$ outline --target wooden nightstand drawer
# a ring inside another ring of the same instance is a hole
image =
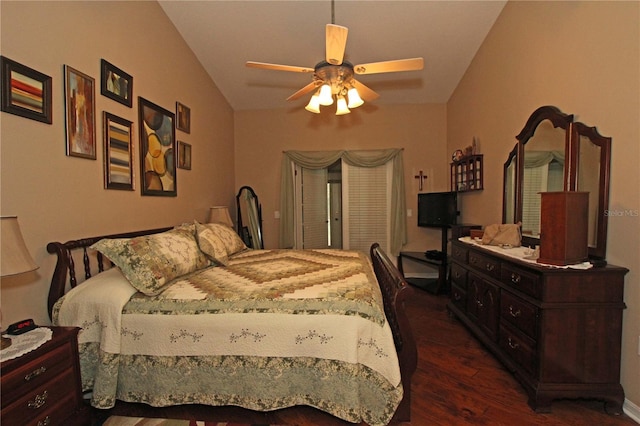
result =
[[[50,382],[46,383],[30,392],[25,393],[22,397],[2,410],[2,424],[5,426],[12,426],[37,425],[38,423],[51,425],[60,424],[64,424],[66,418],[76,409],[75,386],[73,370],[70,366],[69,369]]]
[[[2,408],[1,415],[3,426],[47,425],[82,426],[89,425],[91,421],[89,407],[83,403],[80,380],[80,370],[78,357],[77,334],[79,329],[66,327],[51,327],[53,334],[52,338],[41,346],[21,356],[2,362],[1,373]]]
[[[43,356],[16,369],[3,376],[2,381],[2,407],[4,408],[25,392],[51,380],[61,374],[64,370],[68,370],[72,368],[73,353],[70,345],[63,345],[47,353]]]

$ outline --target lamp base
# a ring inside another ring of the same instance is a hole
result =
[[[3,350],[8,347],[11,346],[12,342],[11,338],[1,337],[1,344],[0,349]]]

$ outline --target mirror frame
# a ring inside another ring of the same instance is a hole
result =
[[[600,264],[606,264],[607,220],[607,212],[609,201],[611,146],[611,138],[600,135],[595,127],[591,127],[579,122],[573,122],[573,115],[564,113],[554,106],[543,106],[533,112],[520,133],[515,137],[518,141],[516,145],[516,167],[515,204],[514,222],[516,223],[522,220],[523,192],[522,188],[524,175],[524,153],[525,145],[533,136],[538,125],[544,120],[550,120],[554,127],[559,127],[565,130],[565,152],[564,191],[578,191],[578,173],[580,165],[580,136],[586,137],[593,143],[601,148],[600,161],[599,192],[596,214],[597,229],[595,245],[588,247],[589,258]],[[506,213],[507,209],[505,193],[506,175],[506,168],[514,155],[511,151],[505,164],[503,172],[503,223],[507,223]],[[533,237],[523,236],[522,241],[524,245],[532,245],[539,244],[539,239]]]
[[[236,196],[237,216],[237,233],[248,247],[255,249],[264,249],[264,239],[263,235],[262,222],[261,205],[255,192],[250,186],[242,186],[239,190]],[[246,190],[250,192],[256,203],[256,206],[258,218],[258,226],[260,237],[260,242],[259,247],[254,247],[243,231],[242,212],[240,203],[241,201],[241,195],[244,190]]]
[[[503,166],[503,190],[502,223],[517,223],[516,216],[516,207],[520,189],[518,182],[518,171],[519,173],[518,163],[521,157],[518,154],[519,145],[517,142],[513,148]],[[507,213],[508,207],[506,202],[507,198],[506,196],[508,188],[507,187],[508,179],[507,181],[508,168],[513,162],[514,166],[514,171],[513,182],[514,193],[513,195],[514,205],[511,206],[513,210],[512,218],[507,217]]]

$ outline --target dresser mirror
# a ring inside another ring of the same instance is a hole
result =
[[[236,196],[237,210],[237,220],[238,232],[247,247],[255,249],[263,249],[264,245],[262,235],[262,225],[261,206],[254,190],[248,186],[242,186]]]
[[[517,143],[509,154],[507,160],[504,164],[503,181],[503,218],[502,223],[509,223],[511,224],[516,223],[515,210],[517,195],[516,175],[517,176],[518,145]]]
[[[573,115],[569,115],[552,106],[543,106],[532,113],[521,132],[516,137],[518,141],[515,150],[510,152],[504,166],[503,213],[503,223],[522,223],[523,243],[530,246],[539,244],[540,204],[540,192],[561,191],[582,191],[589,192],[589,224],[588,235],[589,257],[603,262],[606,256],[607,218],[611,146],[611,138],[601,136],[595,128],[579,122],[573,122]],[[515,182],[511,188],[513,179],[513,167],[515,167]]]

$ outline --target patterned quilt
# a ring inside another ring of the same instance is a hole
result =
[[[336,250],[248,250],[232,257],[227,267],[209,267],[176,279],[159,295],[151,297],[136,292],[117,269],[108,270],[81,284],[59,301],[54,310],[54,323],[81,326],[80,341],[83,388],[93,390],[92,405],[99,408],[111,408],[117,399],[159,406],[182,404],[237,405],[256,410],[271,410],[296,405],[311,405],[350,422],[379,425],[388,424],[403,395],[399,368],[390,328],[385,319],[380,291],[368,258],[360,252]]]

